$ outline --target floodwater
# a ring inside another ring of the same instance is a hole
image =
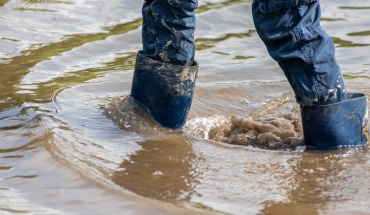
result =
[[[0,214],[228,214],[370,214],[370,153],[367,148],[345,149],[321,152],[306,150],[299,140],[299,109],[295,103],[292,92],[283,74],[275,62],[271,60],[256,33],[252,22],[250,1],[236,0],[203,0],[197,12],[196,55],[200,68],[194,100],[187,124],[182,132],[161,128],[127,97],[130,90],[136,51],[141,48],[141,1],[133,0],[115,1],[93,0],[0,0],[0,139]],[[370,1],[326,0],[322,2],[322,25],[332,37],[337,47],[337,57],[343,71],[348,92],[363,92],[370,96],[369,80],[370,76]],[[231,119],[263,124],[274,121],[275,128],[294,130],[297,139],[287,144],[278,143],[279,138],[250,144],[243,137],[254,134],[243,134],[227,139],[222,131],[232,123]]]

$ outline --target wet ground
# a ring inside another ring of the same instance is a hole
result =
[[[0,214],[225,214],[370,214],[370,155],[368,148],[348,149],[321,152],[306,150],[298,140],[280,144],[286,135],[281,131],[279,139],[269,136],[265,142],[248,142],[248,138],[255,138],[256,134],[231,135],[227,133],[231,126],[269,124],[296,137],[300,138],[299,110],[289,85],[277,64],[271,60],[256,33],[252,21],[249,1],[233,0],[227,1],[215,0],[201,1],[198,9],[196,39],[197,57],[200,67],[194,100],[187,124],[182,132],[161,128],[127,98],[130,90],[136,51],[141,48],[141,1],[129,0],[122,1],[84,0],[67,1],[44,0],[0,0],[0,125]],[[327,0],[322,2],[322,25],[332,37],[337,47],[337,57],[343,72],[348,92],[365,92],[369,97],[370,61],[370,0],[357,1]]]

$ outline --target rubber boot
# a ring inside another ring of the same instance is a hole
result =
[[[198,69],[198,65],[196,61],[193,62],[192,66],[182,66],[169,64],[143,56],[140,50],[137,55],[131,91],[131,95],[137,102],[145,107],[156,121],[163,126],[175,129],[180,129],[185,123],[192,101]]]
[[[342,102],[325,105],[309,106],[301,106],[302,123],[305,143],[308,148],[321,150],[325,150],[346,147],[361,146],[366,145],[369,137],[369,132],[367,120],[368,116],[367,109],[367,99],[365,94],[359,93],[347,93],[347,100]]]

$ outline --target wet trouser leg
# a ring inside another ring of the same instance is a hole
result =
[[[145,0],[142,10],[143,21],[142,32],[142,36],[143,50],[138,52],[136,62],[131,92],[131,96],[139,103],[144,106],[158,123],[165,127],[177,129],[181,128],[185,123],[192,101],[197,73],[198,69],[198,65],[194,58],[195,9],[197,8],[197,0]]]
[[[367,139],[366,121],[366,97],[362,94],[349,94],[346,102],[346,90],[341,72],[335,57],[335,48],[332,40],[320,25],[320,4],[318,0],[253,0],[252,10],[255,26],[258,34],[265,44],[269,53],[273,59],[277,61],[287,78],[295,93],[296,100],[301,106],[302,119],[305,141],[306,145],[312,148],[323,149],[337,148],[343,145],[357,145],[366,143]]]
[[[194,57],[194,34],[196,22],[195,14],[195,10],[197,7],[197,0],[146,0],[143,6],[142,12],[143,20],[142,32],[143,54],[145,56],[160,61],[177,65],[191,65]]]
[[[345,87],[340,69],[335,58],[335,48],[332,40],[324,30],[320,27],[320,6],[319,1],[309,0],[292,0],[288,1],[274,0],[255,0],[253,3],[253,14],[255,26],[260,37],[265,44],[271,57],[278,62],[284,72],[296,95],[297,102],[302,105],[307,106],[326,104],[344,101],[346,98]]]

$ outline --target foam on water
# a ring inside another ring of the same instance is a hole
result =
[[[133,98],[129,96],[125,96],[123,97],[116,97],[109,103],[104,107],[104,114],[123,130],[132,131],[136,132],[143,135],[152,135],[157,136],[157,135],[161,136],[166,131],[171,131],[170,129],[166,129],[161,126],[151,117],[149,113],[144,107],[139,104],[135,102]]]
[[[295,150],[297,146],[304,146],[301,119],[293,100],[290,94],[283,94],[282,96],[266,102],[263,107],[246,117],[238,116],[224,117],[226,116],[216,115],[209,117],[198,117],[188,120],[182,131],[186,134],[200,138],[236,145],[254,146],[267,149],[280,150]],[[134,101],[132,97],[127,96],[122,98],[116,98],[104,108],[104,112],[106,116],[123,129],[137,132],[141,134],[160,136],[172,131],[162,127],[151,118],[149,113],[141,106]]]
[[[262,148],[278,150],[295,150],[299,146],[303,146],[304,145],[301,119],[293,99],[289,93],[288,93],[269,101],[265,102],[264,106],[248,116],[234,116],[228,117],[217,115],[210,117],[199,117],[189,120],[184,129],[185,133],[205,139],[209,139],[230,144],[241,145],[250,145]]]

